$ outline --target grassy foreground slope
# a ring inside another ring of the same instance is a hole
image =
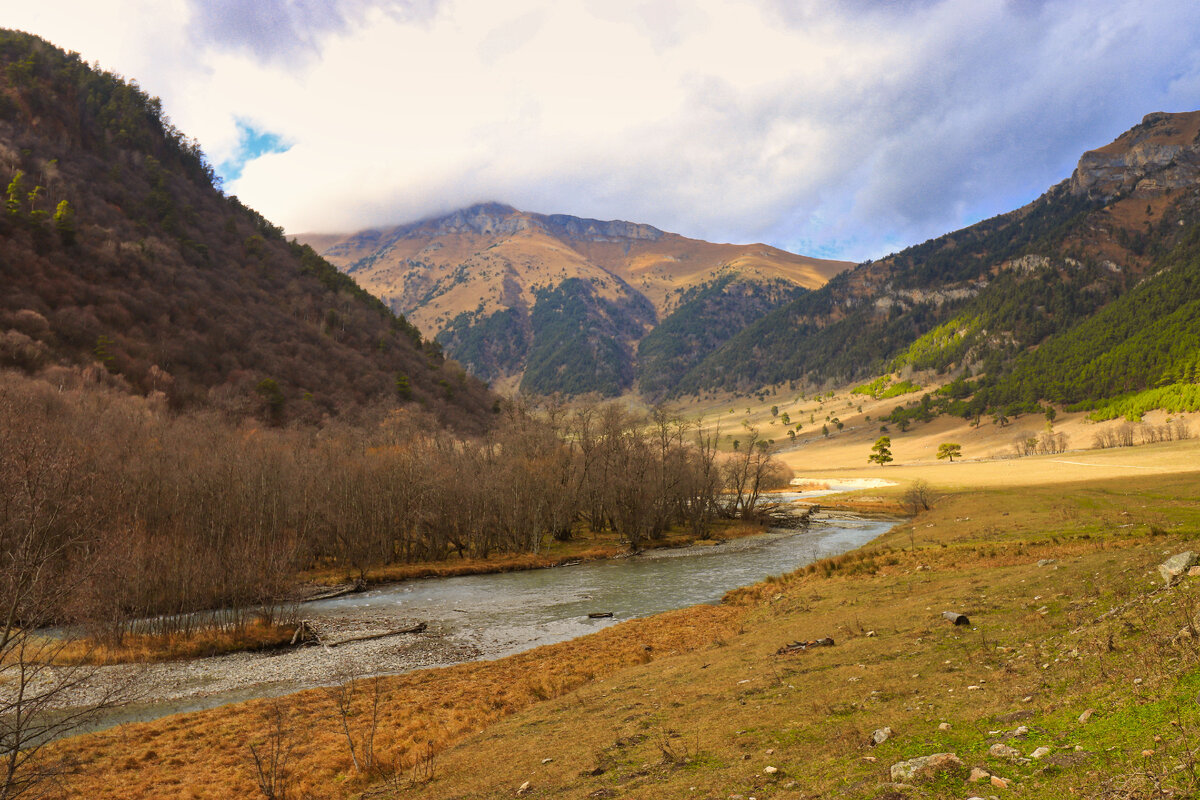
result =
[[[1198,546],[1200,511],[1194,492],[1200,475],[1200,442],[1190,441],[1122,450],[1124,475],[1091,479],[1089,467],[1032,456],[1025,485],[977,471],[974,489],[943,492],[934,507],[858,552],[730,594],[725,603],[622,624],[596,635],[493,662],[415,673],[383,681],[383,720],[376,741],[379,761],[399,768],[367,779],[355,773],[328,696],[318,691],[292,696],[283,707],[293,731],[294,787],[317,797],[373,796],[483,798],[513,796],[527,780],[526,797],[869,798],[1003,796],[1038,797],[1184,797],[1200,791],[1194,766],[1200,718],[1200,636],[1195,635],[1200,579],[1164,589],[1155,567],[1172,553]],[[64,742],[62,747],[85,766],[72,785],[75,796],[254,796],[248,746],[269,742],[271,704],[258,702],[170,718]],[[906,758],[955,752],[965,768],[908,789],[891,786],[889,766]],[[781,644],[831,635],[837,644],[786,657],[774,654]],[[1009,786],[967,783],[970,767],[981,768]],[[988,755],[994,743],[1014,747],[1026,762]],[[894,736],[876,748],[866,745],[871,732],[888,725]],[[955,628],[940,616],[946,610],[966,613],[973,624]],[[365,691],[351,724],[362,726],[367,710]],[[902,484],[908,480],[908,467],[883,470]]]

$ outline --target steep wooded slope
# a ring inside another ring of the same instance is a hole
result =
[[[419,331],[318,256],[311,248],[284,239],[282,230],[214,187],[214,176],[197,146],[172,126],[158,103],[129,81],[91,68],[79,57],[26,34],[0,30],[0,166],[7,182],[6,205],[0,220],[0,364],[35,371],[61,364],[93,370],[90,375],[143,393],[160,392],[176,407],[210,403],[237,413],[268,415],[275,420],[312,419],[376,401],[417,401],[444,420],[477,428],[494,403],[483,385],[443,358],[437,345],[423,343]]]
[[[1153,114],[1108,146],[1084,155],[1073,175],[1029,205],[839,275],[822,288],[766,315],[692,370],[680,381],[679,392],[698,392],[715,386],[739,391],[781,381],[847,380],[910,366],[921,369],[972,368],[990,375],[988,386],[1015,369],[1027,376],[1030,370],[1053,371],[1051,356],[1022,356],[1032,348],[1065,335],[1152,274],[1176,269],[1188,259],[1163,260],[1195,226],[1194,208],[1200,181],[1200,111],[1182,114]],[[1007,388],[980,396],[992,403],[1080,396],[1021,378],[1022,389]],[[1181,287],[1175,297],[1187,297]]]

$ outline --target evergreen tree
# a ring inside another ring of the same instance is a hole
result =
[[[937,456],[938,460],[947,459],[952,463],[955,457],[961,457],[961,445],[957,443],[946,442],[939,445]]]
[[[889,436],[881,436],[875,443],[872,448],[872,454],[868,457],[868,461],[874,463],[878,463],[881,467],[892,461],[893,457],[890,450],[891,441]]]
[[[63,200],[58,203],[53,219],[55,227],[62,242],[66,245],[74,245],[76,232],[75,225],[75,213],[73,208],[67,200]]]

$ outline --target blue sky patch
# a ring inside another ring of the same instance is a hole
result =
[[[238,133],[238,145],[232,157],[217,165],[217,171],[223,182],[227,184],[240,178],[246,164],[268,153],[282,153],[291,149],[292,143],[286,141],[278,134],[257,129],[247,121],[239,118],[235,122]]]

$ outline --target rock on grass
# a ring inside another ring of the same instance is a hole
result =
[[[965,772],[965,764],[953,753],[936,753],[931,755],[916,758],[894,764],[890,768],[891,781],[903,783],[925,780],[931,780],[945,773]]]

